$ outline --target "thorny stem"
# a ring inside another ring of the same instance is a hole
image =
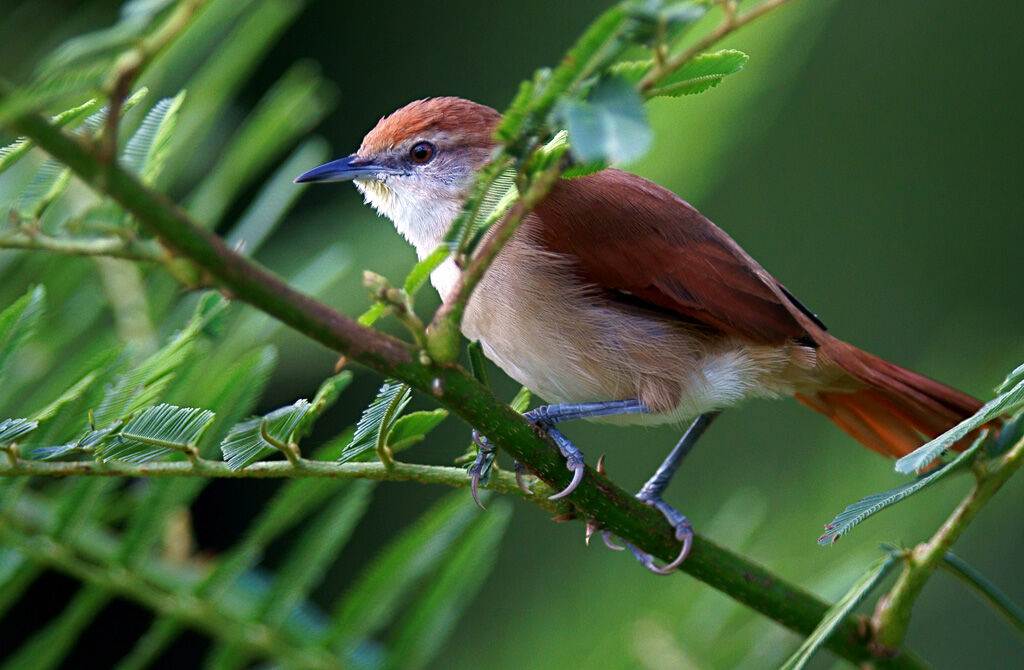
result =
[[[875,637],[875,643],[881,652],[893,648],[903,643],[907,632],[913,605],[931,575],[940,564],[955,542],[988,501],[1021,465],[1024,460],[1024,438],[1004,455],[986,464],[975,460],[975,483],[972,489],[930,540],[905,553],[903,570],[890,592],[879,600],[871,622]]]

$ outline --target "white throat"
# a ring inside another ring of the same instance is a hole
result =
[[[413,245],[420,260],[432,253],[442,241],[451,223],[460,211],[461,203],[449,197],[441,197],[425,189],[418,189],[415,184],[403,183],[403,189],[396,189],[381,181],[360,179],[353,182],[366,200],[378,213],[390,219],[400,234]],[[459,270],[450,257],[431,273],[431,281],[442,299],[446,299],[459,275]]]

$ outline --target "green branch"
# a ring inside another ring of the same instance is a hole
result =
[[[95,461],[54,462],[21,460],[0,462],[0,477],[30,476],[63,477],[72,475],[102,477],[192,477],[250,479],[285,478],[296,479],[307,478],[344,480],[355,479],[368,479],[380,481],[409,481],[463,488],[470,486],[464,468],[393,462],[390,467],[378,462],[359,462],[339,463],[301,459],[294,463],[288,460],[254,463],[242,469],[232,469],[227,463],[198,458],[192,461],[133,463],[118,461],[99,462]],[[568,504],[546,499],[555,489],[542,485],[537,486],[534,494],[527,494],[519,488],[512,473],[503,471],[494,471],[487,488],[500,493],[515,495],[531,501],[553,514],[563,514],[570,511]]]
[[[986,463],[980,458],[975,461],[974,469],[976,481],[972,489],[930,540],[905,553],[903,570],[889,593],[879,600],[872,622],[877,645],[882,649],[893,648],[903,643],[907,632],[913,605],[934,570],[939,567],[955,542],[988,501],[1024,462],[1024,438],[1004,455]]]
[[[156,264],[164,264],[169,257],[155,242],[139,240],[126,240],[120,237],[109,237],[79,238],[49,235],[43,232],[26,229],[17,229],[0,234],[0,248],[7,249],[38,250],[72,255],[110,257]]]

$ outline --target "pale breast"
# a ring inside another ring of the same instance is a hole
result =
[[[732,405],[748,397],[791,394],[814,365],[813,351],[795,344],[791,347],[751,345],[732,337],[708,335],[683,320],[610,300],[576,278],[568,261],[525,241],[518,235],[503,250],[478,287],[468,305],[463,324],[464,335],[481,342],[485,354],[514,379],[550,403],[583,402],[637,398],[658,411],[655,415],[612,418],[615,423],[660,423],[685,421],[705,412]],[[439,269],[432,279],[439,290],[450,290],[452,279]]]

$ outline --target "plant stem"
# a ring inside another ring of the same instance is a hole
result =
[[[9,463],[0,464],[0,477],[30,476],[63,477],[72,475],[102,477],[194,477],[248,479],[264,479],[269,478],[368,479],[382,481],[413,481],[426,484],[436,484],[460,488],[467,488],[470,482],[464,469],[456,467],[422,465],[395,461],[389,466],[376,462],[359,462],[339,463],[302,459],[299,466],[288,460],[256,462],[240,470],[232,470],[226,463],[198,458],[194,461],[134,463],[115,461],[104,462],[90,461],[56,462],[18,460],[16,466]],[[548,500],[547,495],[555,491],[542,484],[537,486],[534,494],[530,495],[520,490],[512,473],[501,471],[494,474],[486,488],[500,493],[516,495],[535,503],[553,514],[562,514],[569,511],[568,504]]]
[[[179,207],[115,165],[100,163],[89,148],[36,114],[19,116],[13,125],[57,159],[69,166],[86,183],[117,201],[169,247],[189,259],[220,282],[226,291],[314,340],[382,374],[402,380],[459,415],[548,484],[562,489],[568,482],[569,474],[555,445],[537,434],[529,423],[459,366],[419,362],[408,344],[368,328],[290,287],[275,275],[231,250],[220,238],[197,226]],[[681,569],[804,636],[813,631],[829,606],[801,588],[786,582],[761,567],[699,536]],[[580,485],[570,498],[581,519],[594,519],[605,529],[664,561],[671,561],[679,552],[679,543],[661,514],[588,466]],[[847,618],[825,646],[853,663],[876,660],[855,619]],[[891,667],[913,668],[921,666],[908,652],[884,663]],[[77,464],[60,464],[72,468],[86,466]]]
[[[656,63],[655,67],[652,71],[642,78],[638,85],[639,91],[644,94],[651,90],[661,78],[671,73],[696,56],[705,51],[729,34],[733,32],[790,1],[791,0],[765,0],[743,14],[737,14],[733,11],[725,10],[722,22],[707,35],[683,51],[666,59],[663,64]]]
[[[38,231],[13,230],[0,234],[0,248],[9,249],[40,250],[58,253],[83,256],[111,257],[156,264],[164,264],[169,258],[156,242],[128,241],[119,237],[103,237],[80,239],[69,237],[52,236]]]
[[[488,238],[476,251],[470,264],[462,273],[454,289],[456,298],[445,302],[435,315],[428,331],[428,351],[435,360],[444,361],[457,360],[463,314],[473,291],[504,245],[512,236],[526,215],[544,198],[560,177],[567,164],[564,160],[560,160],[539,175],[519,198],[508,213],[488,234]]]
[[[883,650],[901,645],[905,639],[913,605],[934,570],[939,566],[954,543],[988,501],[1020,466],[1024,458],[1024,438],[1003,455],[985,466],[976,461],[976,484],[930,540],[917,546],[906,554],[904,568],[890,592],[879,600],[872,621],[876,644]]]

